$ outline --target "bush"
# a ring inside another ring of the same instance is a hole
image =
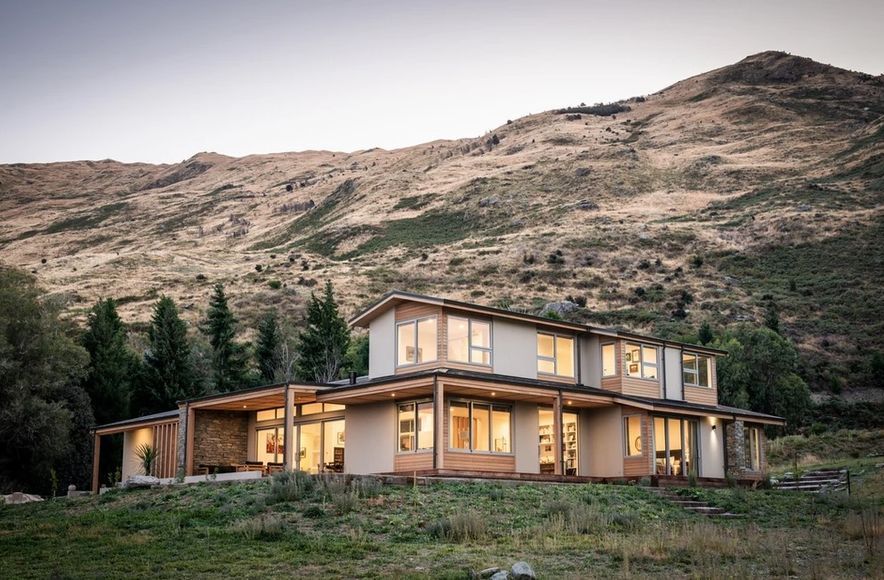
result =
[[[332,502],[340,514],[345,514],[354,510],[358,506],[359,498],[357,491],[344,491],[346,492],[335,494],[332,498]]]
[[[467,511],[433,522],[426,529],[433,537],[459,543],[484,539],[488,534],[488,529],[486,519],[476,512]]]
[[[324,517],[325,513],[323,509],[319,506],[313,505],[304,510],[303,515],[308,518],[314,519],[318,519]]]
[[[269,287],[272,289],[277,290],[281,289],[282,285],[282,283],[278,280],[272,280],[268,282]]]
[[[377,497],[381,492],[383,485],[379,479],[374,477],[363,477],[353,481],[353,487],[360,497],[365,498]]]
[[[280,538],[283,534],[285,527],[284,521],[277,514],[262,514],[262,515],[247,519],[234,522],[231,527],[234,533],[238,534],[249,540],[261,539],[263,540]]]
[[[300,471],[284,471],[273,476],[269,497],[270,503],[277,503],[291,501],[298,501],[306,497],[314,491],[315,487],[315,483],[313,479],[310,475]]]

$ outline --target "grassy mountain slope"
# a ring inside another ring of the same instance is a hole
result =
[[[392,151],[377,149],[347,153],[320,151],[232,157],[204,152],[175,165],[124,164],[111,161],[0,165],[0,250],[3,262],[36,271],[42,284],[69,302],[71,315],[80,316],[97,296],[121,297],[126,318],[143,321],[149,317],[149,305],[161,291],[181,301],[192,320],[205,306],[212,282],[224,281],[247,322],[269,304],[298,311],[312,284],[327,278],[335,282],[349,312],[393,287],[494,304],[504,302],[528,309],[569,296],[587,299],[577,319],[679,335],[707,320],[718,326],[758,319],[771,299],[780,307],[783,328],[799,345],[810,364],[809,378],[819,387],[840,380],[850,393],[877,380],[867,371],[872,350],[884,351],[882,208],[884,189],[884,78],[848,71],[782,53],[768,52],[680,82],[655,94],[623,101],[616,108],[574,107],[512,120],[479,138],[434,142]]]

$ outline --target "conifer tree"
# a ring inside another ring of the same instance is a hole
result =
[[[155,305],[151,325],[148,330],[149,347],[145,355],[144,384],[148,397],[147,403],[151,411],[161,411],[175,408],[178,401],[203,394],[202,386],[195,373],[185,323],[180,319],[176,305],[172,299],[164,296]]]
[[[299,345],[299,357],[297,365],[298,375],[301,379],[318,382],[328,382],[338,379],[346,363],[346,356],[350,343],[350,330],[345,320],[340,316],[335,299],[331,282],[327,280],[322,297],[317,298],[313,293],[308,304],[306,329],[301,335]]]
[[[276,379],[281,341],[280,330],[277,319],[276,311],[269,311],[259,320],[258,332],[255,349],[255,355],[262,381],[269,383]]]
[[[698,339],[701,345],[705,345],[710,343],[714,338],[714,334],[710,325],[707,320],[700,325],[698,333]]]
[[[247,375],[244,347],[234,341],[236,330],[236,320],[231,311],[221,283],[215,285],[203,331],[208,337],[213,350],[214,387],[220,392],[232,391],[244,387]]]
[[[82,344],[89,353],[90,359],[87,376],[83,385],[91,400],[96,422],[100,424],[128,418],[130,414],[130,401],[138,368],[138,359],[126,346],[126,329],[118,314],[116,302],[111,298],[99,300],[92,308],[87,318],[87,329],[82,338]]]

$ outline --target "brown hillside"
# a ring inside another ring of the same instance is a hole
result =
[[[213,282],[225,282],[245,323],[269,305],[298,310],[313,281],[334,280],[349,313],[392,287],[531,309],[570,296],[588,300],[575,317],[595,322],[671,334],[688,332],[705,319],[716,325],[759,319],[769,301],[778,305],[785,330],[797,341],[813,367],[809,375],[819,386],[834,377],[848,377],[848,388],[869,383],[863,369],[872,350],[884,351],[884,309],[879,289],[884,283],[881,243],[884,182],[884,79],[777,52],[767,52],[678,83],[652,95],[625,100],[616,114],[586,106],[517,118],[478,138],[434,142],[392,151],[375,149],[350,153],[319,151],[231,157],[204,152],[176,165],[123,164],[110,160],[0,166],[0,248],[3,263],[34,270],[44,287],[67,299],[72,314],[80,317],[98,296],[118,297],[126,320],[147,321],[155,296],[164,292],[180,300],[192,321],[200,315]]]

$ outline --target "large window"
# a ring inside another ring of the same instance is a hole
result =
[[[567,377],[574,377],[574,338],[541,332],[537,336],[537,373]]]
[[[614,376],[617,375],[615,343],[601,344],[602,375],[604,377]]]
[[[658,371],[657,348],[654,346],[643,345],[631,343],[627,343],[625,356],[626,370],[627,376],[656,380],[658,377]]]
[[[405,322],[397,323],[397,365],[402,366],[425,363],[437,360],[437,320],[435,316],[427,318]]]
[[[448,360],[451,361],[491,366],[491,326],[489,322],[482,321],[452,316],[448,316],[447,321],[448,347]]]
[[[449,408],[449,447],[453,449],[497,453],[511,453],[511,407],[482,402],[451,401]]]
[[[689,353],[683,353],[682,357],[683,379],[684,384],[690,386],[711,387],[710,376],[710,368],[711,364],[710,357]]]
[[[434,429],[433,402],[421,402],[400,404],[398,408],[398,428],[399,440],[398,451],[405,452],[433,449],[433,437]]]
[[[761,436],[760,429],[755,427],[747,427],[744,434],[745,456],[746,468],[753,471],[759,471],[761,468]]]
[[[657,475],[669,475],[686,476],[692,473],[698,476],[698,444],[698,423],[694,420],[666,417],[654,417],[654,434],[655,466]]]
[[[641,426],[642,420],[641,416],[635,415],[624,417],[624,430],[625,456],[641,456],[643,452]]]

